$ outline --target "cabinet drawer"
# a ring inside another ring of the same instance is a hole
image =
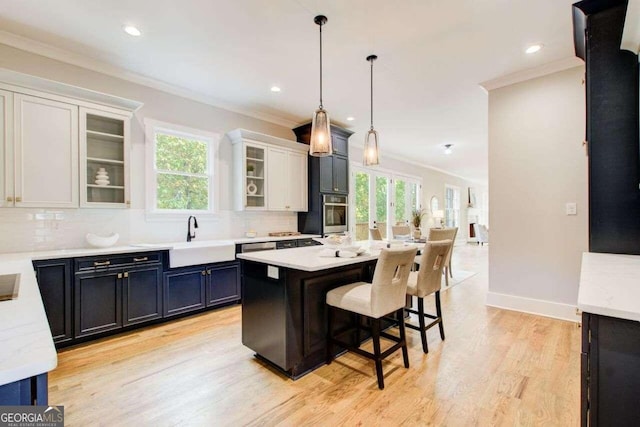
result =
[[[75,271],[90,271],[98,269],[106,269],[110,268],[137,265],[145,265],[153,263],[161,263],[161,252],[144,252],[142,253],[116,255],[107,255],[95,257],[89,257],[77,258],[75,261]]]
[[[291,240],[287,241],[280,241],[276,242],[276,249],[281,249],[294,248],[298,246],[296,240]]]
[[[320,243],[315,241],[311,239],[298,239],[297,242],[297,246],[299,247],[303,247],[320,245]]]

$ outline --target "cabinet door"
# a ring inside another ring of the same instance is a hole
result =
[[[340,155],[348,157],[348,140],[345,136],[334,133],[332,133],[332,137],[333,153],[334,154]]]
[[[87,336],[118,329],[122,327],[122,272],[105,271],[99,272],[77,273],[75,279],[75,338]]]
[[[48,261],[35,261],[34,266],[40,292],[44,307],[50,327],[52,336],[55,343],[68,341],[73,338],[72,315],[72,298],[71,285],[72,281],[71,270],[71,260],[52,260]]]
[[[206,284],[206,270],[203,266],[202,268],[192,268],[180,269],[164,273],[164,308],[163,312],[164,316],[171,316],[200,309],[206,306],[205,290]]]
[[[341,193],[348,193],[348,159],[344,157],[337,156],[333,156],[333,165],[334,187],[334,192]]]
[[[289,172],[288,154],[285,150],[273,148],[269,148],[268,153],[268,169],[267,178],[268,210],[289,210],[289,182],[288,178]]]
[[[157,319],[162,317],[162,290],[161,265],[156,266],[138,267],[134,269],[127,270],[123,275],[123,322],[124,326]]]
[[[240,191],[244,199],[243,208],[246,210],[263,210],[267,209],[267,201],[269,196],[267,183],[264,181],[269,179],[267,175],[268,165],[268,161],[267,147],[261,144],[247,143],[242,143],[243,149],[242,163],[238,166],[241,171],[240,182]]]
[[[289,176],[288,180],[289,190],[289,200],[287,204],[289,206],[289,210],[301,212],[308,210],[308,175],[307,168],[308,162],[306,154],[291,152],[288,156],[288,168]]]
[[[50,207],[69,208],[78,207],[78,106],[20,94],[14,94],[15,188],[15,206],[26,207]]]
[[[333,156],[319,157],[319,173],[320,177],[319,181],[320,193],[331,193],[335,192],[334,182],[333,161]]]
[[[210,266],[207,270],[208,275],[207,286],[207,307],[235,301],[239,301],[241,297],[240,284],[240,270],[238,262],[232,265],[220,266]]]
[[[80,207],[90,207],[105,208],[114,207],[119,208],[129,207],[129,158],[130,120],[128,116],[110,113],[99,110],[84,108],[80,108],[80,142],[79,146],[80,158]]]
[[[13,118],[12,114],[13,108],[13,93],[0,90],[0,166],[4,169],[0,176],[0,207],[13,206],[14,186],[13,139]]]

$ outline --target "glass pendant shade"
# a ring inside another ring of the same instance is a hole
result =
[[[379,164],[378,137],[378,133],[372,127],[367,133],[365,137],[364,148],[364,158],[363,162],[365,166],[371,166]]]
[[[332,154],[332,146],[330,124],[328,113],[321,107],[315,111],[313,116],[310,143],[310,155],[320,157],[328,156]]]

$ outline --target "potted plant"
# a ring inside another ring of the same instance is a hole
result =
[[[252,164],[248,164],[246,169],[247,173],[247,176],[254,176],[255,166]]]
[[[425,214],[424,210],[421,210],[415,209],[412,211],[411,220],[412,224],[414,228],[413,233],[414,240],[415,239],[420,239],[421,237],[421,225],[422,219]]]

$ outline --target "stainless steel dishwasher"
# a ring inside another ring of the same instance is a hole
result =
[[[243,253],[270,250],[276,249],[276,242],[261,242],[259,243],[252,243],[242,244],[240,247],[240,252]]]

